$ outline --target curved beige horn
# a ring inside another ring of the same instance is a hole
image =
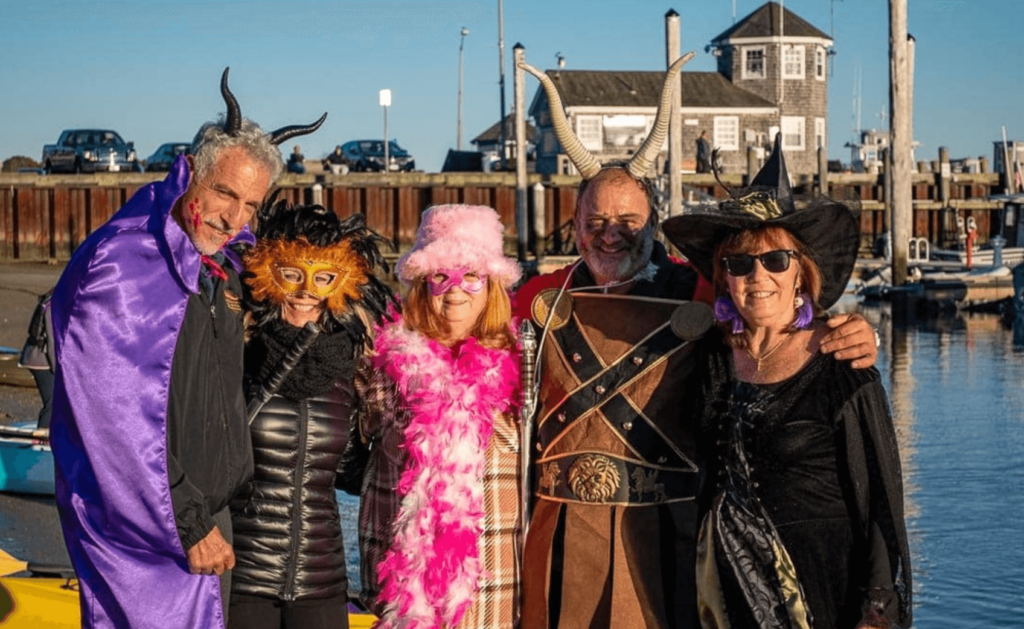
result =
[[[579,171],[584,180],[588,180],[594,177],[601,169],[601,164],[593,154],[583,146],[581,142],[572,130],[563,109],[562,102],[555,85],[545,73],[521,61],[518,66],[533,75],[539,80],[545,91],[549,101],[549,107],[555,134],[566,154]]]
[[[655,121],[650,134],[629,162],[626,167],[631,176],[638,180],[645,177],[661,149],[668,132],[671,110],[672,93],[675,86],[678,82],[678,75],[682,67],[695,56],[695,52],[690,52],[675,61],[668,69],[663,86],[661,98]]]

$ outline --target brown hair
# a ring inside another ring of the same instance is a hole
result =
[[[509,295],[500,284],[487,278],[487,296],[485,308],[470,334],[484,346],[493,349],[505,349],[514,346],[514,339],[511,330],[511,305]],[[414,279],[403,301],[402,309],[406,328],[418,332],[431,339],[441,341],[447,338],[451,331],[446,321],[437,316],[430,306],[430,297],[425,276]]]
[[[756,229],[749,229],[731,234],[716,245],[713,256],[714,272],[713,279],[716,297],[728,295],[727,273],[722,262],[722,257],[747,252],[764,245],[775,248],[791,248],[798,253],[795,258],[798,268],[797,281],[800,287],[800,292],[810,295],[814,317],[821,315],[823,311],[819,303],[822,284],[821,271],[807,247],[792,233],[780,226],[766,226]],[[730,322],[720,323],[730,344],[737,347],[746,347],[746,334],[732,335]]]

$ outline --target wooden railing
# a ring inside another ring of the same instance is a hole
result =
[[[369,225],[390,240],[398,252],[411,247],[422,211],[430,205],[448,203],[482,204],[495,208],[504,223],[508,252],[516,252],[516,192],[514,175],[507,173],[482,173],[412,174],[286,175],[278,181],[282,197],[292,202],[319,202],[343,216],[362,211]],[[38,175],[30,174],[1,174],[0,179],[0,260],[66,260],[83,240],[122,206],[141,187],[162,177],[155,174]],[[954,175],[948,180],[948,201],[942,202],[942,181],[932,173],[914,174],[914,234],[940,246],[955,238],[956,216],[975,218],[981,243],[999,232],[1002,204],[988,200],[989,195],[999,192],[999,175],[989,173]],[[542,252],[564,253],[572,249],[571,236],[565,228],[572,220],[579,177],[530,174],[527,194],[531,226],[534,211],[543,212]],[[860,200],[863,244],[868,249],[881,234],[884,227],[884,179],[877,174],[829,174],[827,192],[835,198]],[[683,183],[688,192],[719,197],[727,196],[710,175],[684,175]],[[797,193],[815,191],[814,177],[805,176],[796,180]],[[722,180],[731,187],[743,186],[742,174],[726,174]],[[532,234],[528,250],[534,250]]]

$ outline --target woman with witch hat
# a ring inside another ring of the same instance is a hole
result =
[[[698,537],[698,606],[704,628],[857,628],[908,627],[911,622],[911,578],[898,447],[886,395],[876,369],[855,369],[819,349],[827,328],[821,315],[841,297],[855,263],[860,233],[856,214],[843,204],[821,199],[799,209],[791,192],[778,138],[772,156],[744,194],[697,212],[669,219],[662,228],[669,239],[713,281],[717,297],[714,309],[722,333],[711,338],[704,383],[705,409],[702,420],[712,497]]]

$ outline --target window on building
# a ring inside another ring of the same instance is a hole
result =
[[[815,55],[815,78],[820,81],[824,81],[826,77],[826,69],[827,57],[826,50],[822,47],[817,47]]]
[[[803,79],[805,75],[804,68],[804,47],[795,45],[783,45],[783,77],[787,79]]]
[[[784,149],[805,151],[805,131],[804,129],[805,121],[804,117],[796,116],[783,116],[781,121],[782,145]]]
[[[649,117],[644,115],[605,115],[602,124],[603,143],[619,148],[630,147],[639,147],[647,136],[650,128],[648,124]]]
[[[766,75],[765,64],[765,48],[761,46],[759,47],[749,47],[744,49],[743,56],[743,66],[742,79],[764,79]]]
[[[815,148],[823,148],[826,144],[826,124],[824,118],[815,118]]]
[[[724,151],[735,151],[739,150],[739,126],[738,117],[734,116],[714,116],[712,143],[714,147]]]
[[[600,151],[603,149],[602,126],[601,116],[591,115],[581,115],[576,117],[576,134],[585,148],[592,151]]]

